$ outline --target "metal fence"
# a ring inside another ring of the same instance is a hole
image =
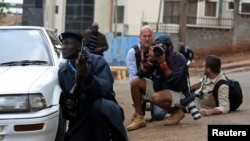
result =
[[[233,18],[214,18],[198,17],[188,17],[187,20],[187,24],[190,25],[201,26],[212,27],[216,26],[217,27],[221,27],[232,28],[233,24]]]
[[[199,27],[207,27],[224,28],[229,28],[229,29],[233,27],[233,18],[217,18],[199,17],[188,17],[187,20],[187,24],[188,26]],[[160,24],[155,23],[151,23],[145,22],[146,23],[152,27],[154,31],[159,32],[177,33],[179,32],[179,24],[165,23],[158,23]]]

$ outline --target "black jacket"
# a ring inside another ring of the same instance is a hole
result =
[[[89,114],[93,104],[98,100],[101,100],[101,105],[100,109],[102,113],[106,115],[111,123],[123,134],[125,140],[127,140],[126,132],[124,126],[123,128],[124,114],[122,108],[120,107],[115,99],[115,94],[113,88],[114,79],[109,66],[105,59],[101,56],[88,53],[87,56],[87,63],[90,75],[87,79],[81,81],[80,86],[77,92],[79,94],[77,112],[76,116],[71,116],[65,105],[67,99],[70,98],[70,91],[74,84],[75,78],[75,73],[70,69],[68,60],[60,69],[58,73],[59,77],[59,82],[61,87],[63,91],[60,101],[60,105],[62,106],[63,110],[64,117],[70,121],[68,130],[66,136],[73,134],[76,130],[88,120]]]

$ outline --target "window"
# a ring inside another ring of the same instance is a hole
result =
[[[180,6],[180,1],[165,1],[164,4],[164,9],[163,22],[166,23],[170,23],[179,24],[179,20]]]
[[[57,35],[53,32],[49,30],[46,30],[47,33],[54,47],[54,49],[56,52],[59,58],[61,46],[61,42],[59,41]]]
[[[55,13],[58,14],[58,8],[59,8],[57,4],[55,7]]]
[[[35,8],[43,8],[43,1],[41,0],[36,0],[35,3]]]
[[[85,16],[90,16],[94,15],[94,7],[92,6],[87,6],[87,5],[83,7],[83,12]]]
[[[66,16],[65,31],[70,32],[80,32],[84,30],[89,28],[93,22],[94,17],[94,1],[92,0],[67,0],[66,3]]]
[[[60,46],[61,44],[57,37],[55,33],[49,30],[46,30],[47,33],[50,38],[53,45],[56,46]]]
[[[197,1],[195,2],[190,2],[188,6],[188,12],[187,23],[190,24],[196,24],[196,20],[197,16],[196,17],[197,13]]]
[[[113,32],[114,36],[118,36],[122,36],[122,33],[121,32],[117,32],[116,31],[116,35],[115,34],[115,32],[114,34]]]
[[[234,10],[234,2],[232,1],[230,2],[228,2],[228,10]]]
[[[82,6],[80,5],[77,5],[73,6],[67,6],[66,13],[66,15],[77,16],[81,15],[82,13],[81,14]]]
[[[214,17],[216,17],[216,12],[217,2],[211,1],[206,1],[205,4],[205,16]]]
[[[94,1],[92,0],[84,0],[84,3],[87,4],[94,4]]]
[[[250,3],[248,3],[244,2],[243,4],[243,1],[240,5],[240,13],[243,14],[250,14]]]
[[[124,6],[117,6],[117,23],[123,23],[124,21]]]
[[[80,0],[67,0],[67,5],[70,4],[82,4],[82,1]]]

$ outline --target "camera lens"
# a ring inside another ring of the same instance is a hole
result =
[[[201,115],[198,110],[196,106],[194,101],[191,101],[189,104],[188,102],[187,109],[191,114],[194,120],[197,120],[201,118]]]
[[[155,56],[161,56],[163,53],[163,48],[161,47],[155,46],[153,50]]]

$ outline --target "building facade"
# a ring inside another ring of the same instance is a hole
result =
[[[61,33],[65,31],[74,32],[80,32],[90,27],[94,20],[94,1],[92,0],[23,0],[23,20],[22,25],[32,25],[43,26],[51,28],[57,30],[58,33]]]
[[[250,14],[250,0],[153,0],[94,0],[55,0],[51,1],[35,0],[24,0],[23,23],[31,25],[35,22],[39,25],[57,29],[59,33],[66,31],[80,32],[90,27],[93,22],[99,23],[99,30],[104,33],[110,34],[116,37],[123,36],[121,37],[138,36],[139,34],[139,29],[146,24],[152,26],[155,32],[165,32],[169,33],[176,44],[179,42],[183,42],[193,48],[204,48],[220,46],[230,46],[245,42],[244,44],[248,44],[250,22],[249,18]],[[26,4],[27,1],[30,5]]]

